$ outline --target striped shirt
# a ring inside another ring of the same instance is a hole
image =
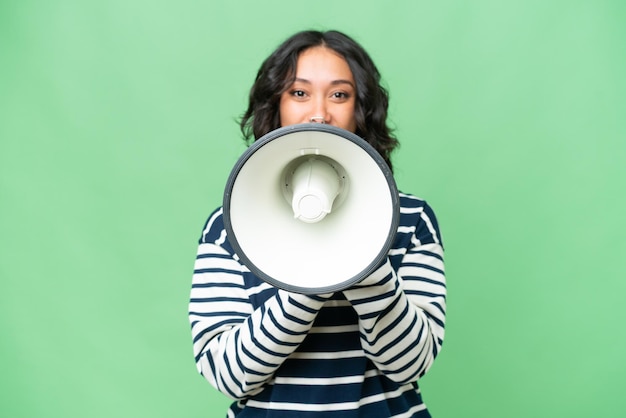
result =
[[[385,418],[431,417],[421,397],[417,381],[430,367],[441,348],[444,336],[446,292],[441,235],[434,213],[424,201],[400,192],[400,222],[394,242],[385,262],[369,276],[350,288],[333,294],[305,295],[274,288],[252,274],[238,259],[226,236],[220,207],[209,218],[201,235],[194,271],[189,310],[195,360],[200,374],[220,391],[234,400],[227,417],[354,417]]]

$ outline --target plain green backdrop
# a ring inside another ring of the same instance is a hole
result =
[[[236,124],[261,61],[287,36],[300,29],[339,29],[353,36],[372,54],[391,93],[391,121],[402,144],[394,159],[399,189],[427,198],[439,217],[445,242],[449,293],[447,334],[442,354],[420,385],[434,417],[624,417],[626,406],[625,258],[626,98],[626,3],[620,0],[490,1],[289,1],[111,0],[107,2],[3,0],[0,9],[0,416],[14,418],[49,417],[224,417],[228,401],[197,374],[192,356],[187,307],[196,243],[206,217],[221,201],[224,185],[233,164],[245,148]]]

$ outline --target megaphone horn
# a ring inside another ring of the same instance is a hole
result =
[[[385,258],[393,243],[399,220],[399,196],[391,171],[379,153],[363,139],[348,131],[329,125],[313,123],[282,127],[267,134],[253,143],[239,159],[230,173],[224,194],[223,209],[224,224],[229,241],[242,262],[258,277],[279,288],[305,294],[316,294],[340,291],[354,284],[373,272]]]

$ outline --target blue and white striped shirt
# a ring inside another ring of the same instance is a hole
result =
[[[275,288],[256,277],[239,261],[227,239],[220,207],[209,218],[201,236],[195,265],[189,310],[195,359],[199,372],[218,390],[235,400],[228,412],[228,417],[376,417],[430,417],[416,382],[430,367],[441,348],[444,336],[446,293],[442,242],[434,212],[424,201],[400,192],[400,222],[394,243],[385,263],[372,274],[352,287],[332,295],[302,295]]]

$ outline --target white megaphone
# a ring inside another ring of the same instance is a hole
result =
[[[399,196],[391,171],[379,153],[363,139],[348,131],[326,124],[308,123],[278,128],[255,141],[238,160],[228,178],[223,200],[223,218],[228,239],[239,258],[253,274],[276,287],[297,293],[316,294],[340,291],[358,282],[373,272],[385,258],[393,242],[399,222]]]

